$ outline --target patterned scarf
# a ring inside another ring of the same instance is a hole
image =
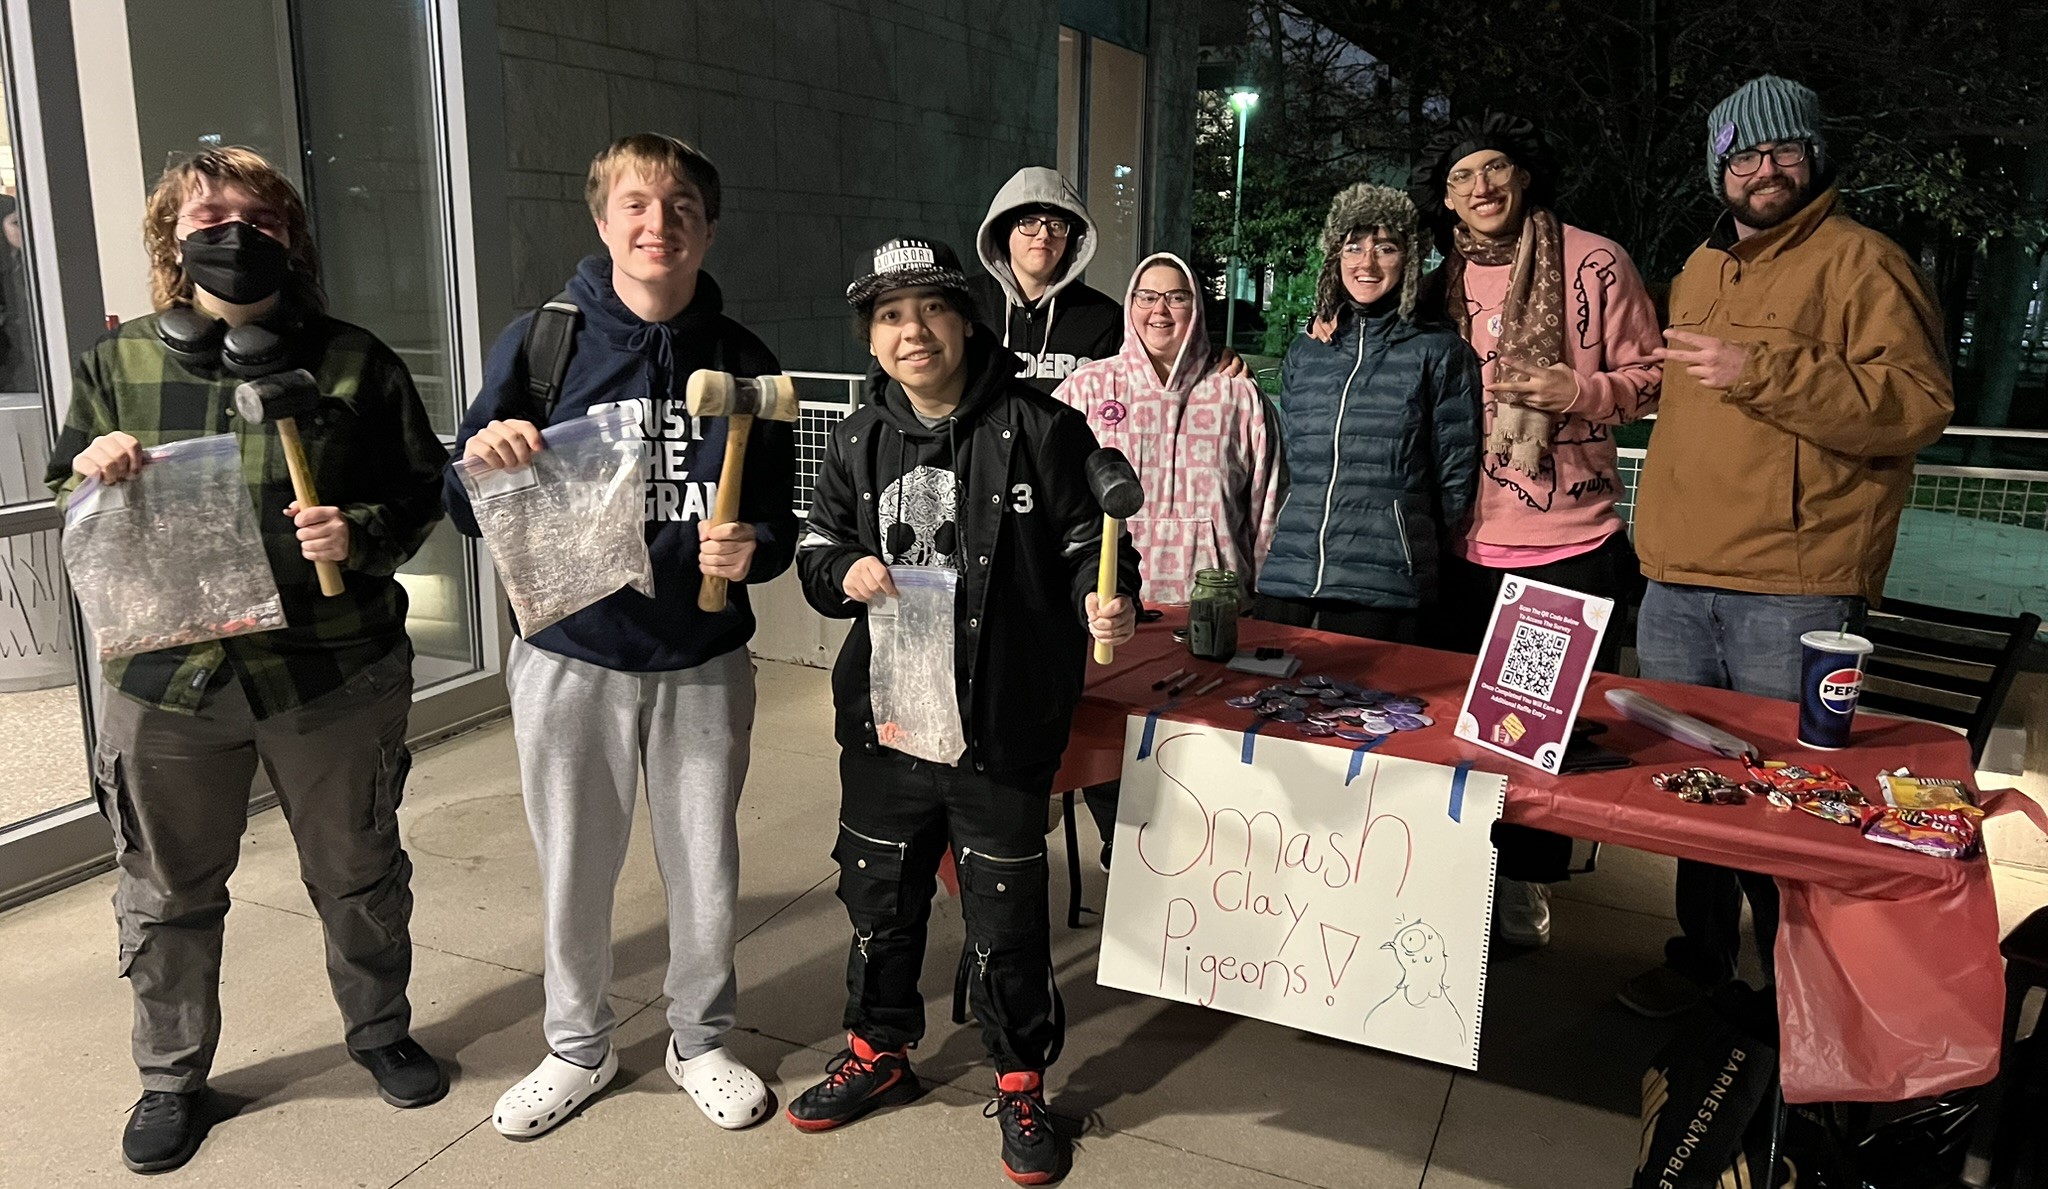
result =
[[[1462,337],[1471,340],[1470,314],[1465,295],[1464,270],[1467,262],[1484,266],[1512,265],[1497,344],[1497,376],[1504,379],[1527,379],[1527,369],[1510,365],[1509,359],[1541,369],[1562,361],[1564,349],[1564,286],[1561,224],[1547,208],[1531,208],[1523,222],[1522,232],[1511,238],[1485,237],[1460,224],[1454,230],[1454,251],[1447,270],[1446,306]],[[1535,478],[1549,455],[1557,419],[1548,413],[1517,404],[1504,397],[1493,401],[1493,421],[1487,437],[1487,451],[1525,474]]]

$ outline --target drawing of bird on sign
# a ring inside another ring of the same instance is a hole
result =
[[[1380,949],[1391,951],[1401,970],[1401,978],[1390,993],[1368,1012],[1364,1024],[1364,1041],[1369,1044],[1402,1050],[1418,1047],[1429,1050],[1466,1045],[1467,1027],[1450,996],[1448,984],[1448,952],[1444,939],[1434,927],[1419,919],[1404,925]]]

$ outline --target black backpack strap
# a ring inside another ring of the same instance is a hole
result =
[[[520,357],[524,373],[525,396],[529,407],[536,415],[533,419],[536,425],[547,426],[560,397],[580,318],[580,312],[569,292],[565,289],[538,308],[530,321],[521,346]]]

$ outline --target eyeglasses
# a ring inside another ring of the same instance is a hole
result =
[[[1447,187],[1451,193],[1460,197],[1468,196],[1474,191],[1478,178],[1482,173],[1490,186],[1498,187],[1506,185],[1516,168],[1514,162],[1504,156],[1485,164],[1477,169],[1465,168],[1453,171],[1446,179]]]
[[[1034,236],[1043,228],[1053,239],[1063,239],[1068,237],[1073,225],[1064,218],[1030,215],[1019,219],[1014,228],[1028,236]]]
[[[1342,255],[1355,259],[1364,257],[1369,247],[1374,255],[1384,258],[1390,258],[1400,255],[1403,249],[1397,244],[1383,240],[1367,241],[1360,240],[1345,244],[1342,249]]]
[[[1748,149],[1733,153],[1724,158],[1727,170],[1736,176],[1745,177],[1753,175],[1758,172],[1766,155],[1782,170],[1802,163],[1808,157],[1808,145],[1803,139],[1775,144],[1768,150]]]
[[[1164,292],[1145,289],[1133,290],[1132,302],[1138,309],[1147,310],[1156,308],[1163,298],[1169,310],[1182,311],[1190,308],[1194,296],[1191,290],[1180,289]]]

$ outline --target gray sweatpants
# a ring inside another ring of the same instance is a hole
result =
[[[94,768],[94,793],[112,829],[120,875],[114,899],[119,929],[120,969],[134,993],[133,1055],[145,1090],[187,1092],[204,1087],[222,1030],[219,988],[228,887],[247,822],[250,788],[259,761],[269,774],[297,849],[302,879],[324,929],[328,975],[351,1049],[369,1050],[396,1042],[409,1033],[411,864],[400,843],[397,813],[411,758],[405,740],[412,686],[410,647],[402,647],[356,674],[343,688],[302,708],[257,720],[239,682],[231,679],[209,696],[196,715],[177,714],[111,692],[101,712]]]
[[[716,1049],[735,1021],[734,915],[738,886],[737,802],[744,783],[755,700],[753,663],[744,648],[735,650],[686,671],[622,673],[513,641],[506,674],[527,810],[540,865],[544,919],[546,1014],[543,1028],[551,1051],[572,1062],[593,1067],[607,1054],[616,1020],[608,995],[613,968],[612,929],[615,888],[626,857],[637,791],[644,772],[654,853],[667,891],[670,960],[665,981],[669,1021],[684,1059]]]

